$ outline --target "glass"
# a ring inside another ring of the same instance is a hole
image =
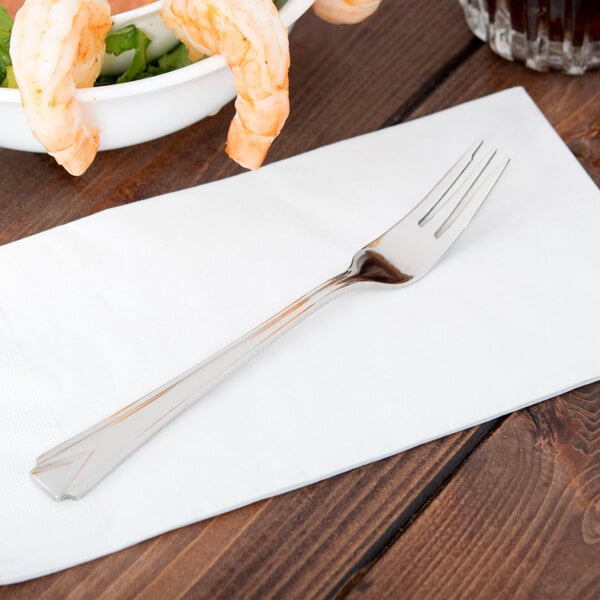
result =
[[[480,39],[487,42],[493,51],[504,58],[523,61],[530,68],[540,71],[555,69],[571,74],[582,74],[588,69],[600,67],[600,0],[459,0],[470,28]]]

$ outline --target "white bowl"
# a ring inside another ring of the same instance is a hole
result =
[[[179,130],[217,112],[234,98],[236,94],[231,73],[223,57],[215,55],[183,68],[164,74],[136,81],[92,88],[84,88],[76,90],[76,97],[81,106],[86,122],[100,129],[100,150],[116,149],[152,140]],[[33,136],[25,119],[17,89],[0,88],[0,147],[23,151],[44,152],[43,147]],[[115,25],[123,26],[135,19],[141,19],[140,26],[156,44],[152,56],[158,55],[172,47],[172,39],[157,15],[162,2],[158,1],[145,7],[117,15],[113,19]],[[288,0],[280,10],[281,19],[289,29],[310,6],[314,0]]]

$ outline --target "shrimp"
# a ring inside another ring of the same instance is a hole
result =
[[[233,74],[237,95],[235,103],[236,113],[230,125],[227,138],[226,151],[229,156],[245,168],[259,169],[274,139],[280,132],[289,114],[289,88],[288,73],[290,60],[287,30],[281,20],[272,0],[166,0],[160,12],[163,21],[186,46],[192,60],[206,54],[220,54],[228,64]]]
[[[315,0],[313,7],[314,12],[321,18],[326,21],[335,24],[355,24],[365,19],[370,16],[376,11],[382,0]]]
[[[50,155],[72,175],[81,175],[96,157],[99,141],[99,131],[84,124],[81,109],[74,96],[76,87],[91,87],[100,71],[104,54],[104,39],[111,26],[110,9],[107,0],[27,0],[16,15],[12,32],[10,50],[15,75],[27,121],[34,135]]]

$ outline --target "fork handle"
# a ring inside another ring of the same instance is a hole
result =
[[[80,498],[96,485],[117,466],[180,413],[198,400],[228,375],[301,321],[334,298],[351,284],[358,281],[353,264],[347,271],[328,280],[286,307],[240,338],[192,368],[88,429],[73,437],[38,457],[35,468],[30,472],[35,480],[56,500]]]

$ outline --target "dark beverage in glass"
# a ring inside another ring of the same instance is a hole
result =
[[[600,67],[600,0],[459,0],[463,7],[468,25],[477,36],[486,41],[496,53],[510,60],[522,60],[529,67],[541,71],[556,69],[572,74],[580,74],[589,69]]]

